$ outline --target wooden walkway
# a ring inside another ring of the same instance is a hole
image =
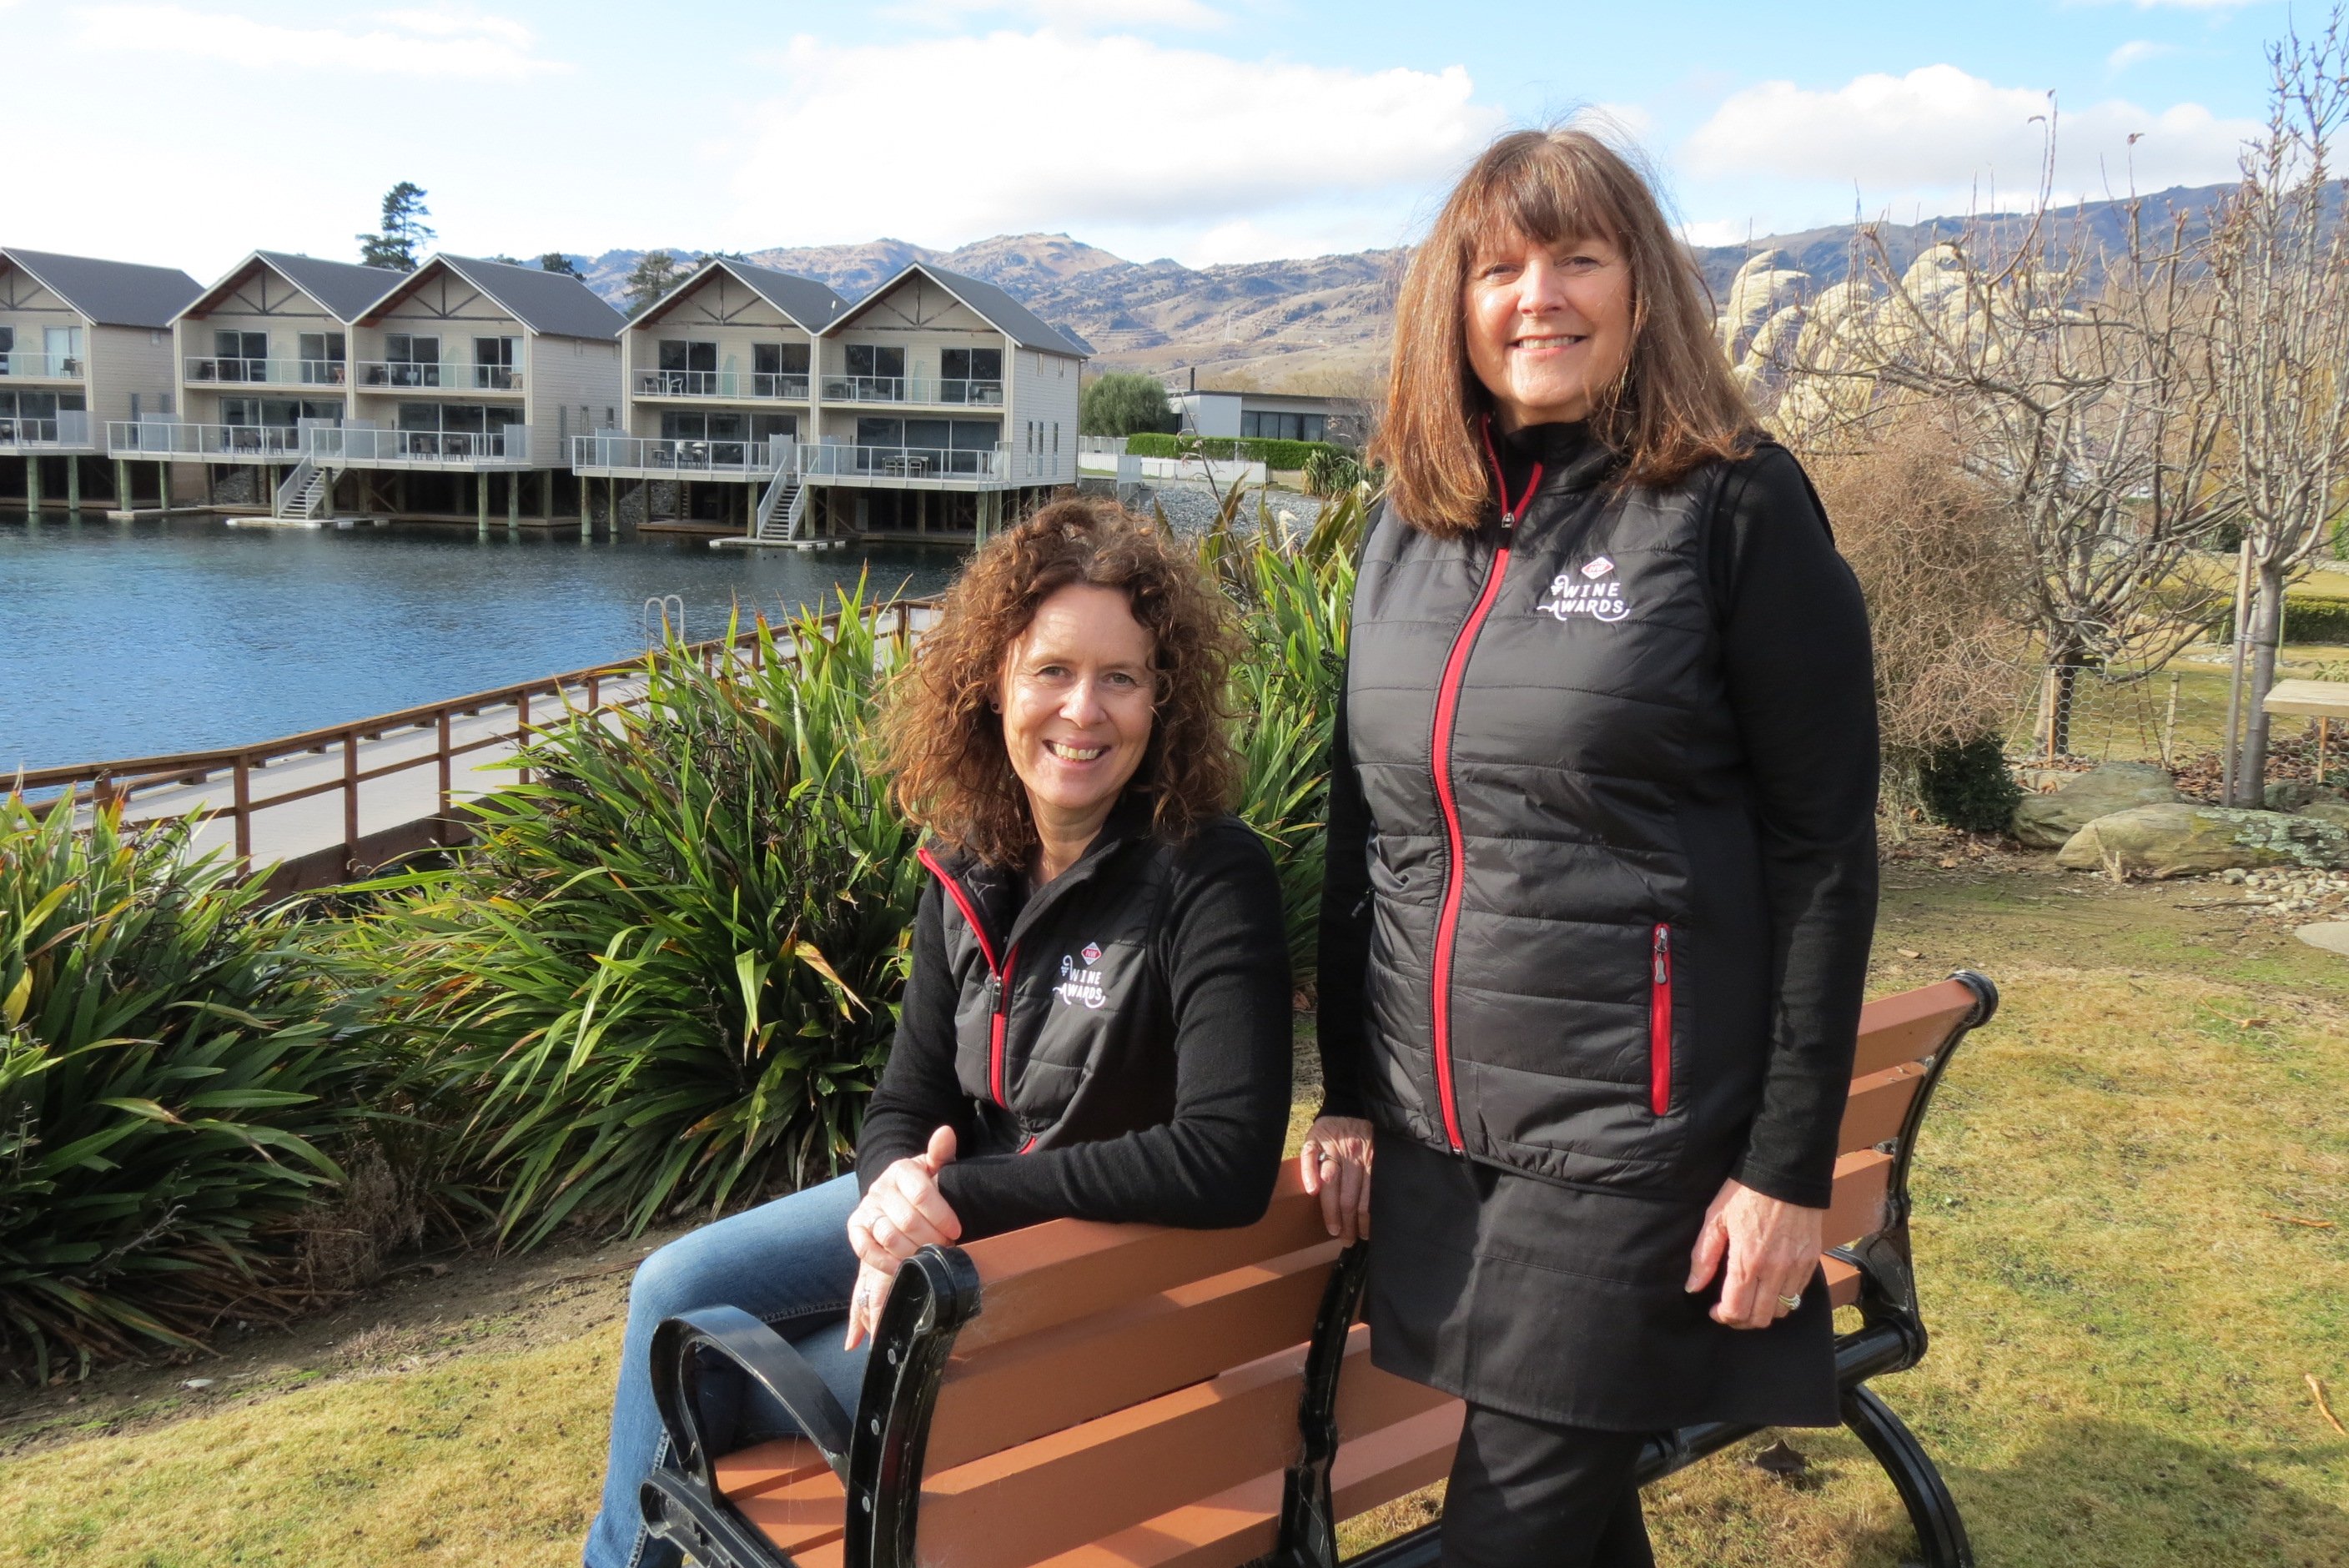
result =
[[[368,873],[419,851],[461,841],[467,835],[459,807],[527,777],[514,759],[525,738],[569,714],[631,706],[642,700],[647,684],[643,658],[571,672],[243,748],[107,761],[24,771],[13,785],[47,809],[69,799],[83,820],[104,800],[119,801],[126,822],[149,825],[196,816],[195,848],[228,851],[249,868],[266,869],[279,892],[327,886]],[[755,631],[689,645],[689,654],[708,667],[755,668],[761,656]],[[898,640],[916,636],[936,618],[932,601],[905,601],[881,607],[881,632]],[[778,651],[795,657],[795,645],[784,641]]]

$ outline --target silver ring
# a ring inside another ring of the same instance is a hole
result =
[[[1779,1295],[1776,1299],[1781,1307],[1789,1312],[1798,1309],[1801,1305],[1801,1297],[1797,1295]]]

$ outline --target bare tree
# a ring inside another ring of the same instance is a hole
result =
[[[2330,142],[2349,113],[2349,42],[2342,7],[2335,6],[2323,33],[2312,41],[2292,31],[2270,49],[2270,112],[2265,132],[2243,155],[2241,181],[2214,225],[2208,253],[2215,298],[2211,356],[2219,395],[2229,418],[2241,530],[2241,576],[2253,591],[2248,613],[2238,592],[2234,677],[2230,686],[2228,793],[2231,805],[2261,805],[2271,726],[2261,702],[2273,683],[2287,584],[2323,542],[2349,465],[2349,232],[2339,221],[2340,185],[2330,170]]]
[[[2039,190],[2027,223],[1970,222],[1958,237],[1899,267],[1873,225],[1859,230],[1847,281],[1819,296],[1773,374],[1781,433],[1811,450],[1865,449],[1882,423],[1924,416],[1941,423],[1967,470],[2000,495],[2024,557],[2017,618],[2033,629],[2045,670],[2040,739],[2054,754],[2067,750],[2070,696],[2083,668],[2113,679],[2143,678],[2202,632],[2210,593],[2180,567],[2215,531],[2224,503],[2212,481],[2220,413],[2207,374],[2203,314],[2190,289],[2193,261],[2180,229],[2148,235],[2132,201],[2118,241],[2103,244],[2076,213],[2068,218],[2051,201],[2055,132],[2052,108]]]

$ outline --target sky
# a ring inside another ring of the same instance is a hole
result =
[[[659,246],[740,250],[895,238],[943,249],[999,233],[1062,232],[1137,261],[1166,256],[1194,266],[1410,243],[1474,152],[1504,129],[1587,116],[1642,150],[1691,240],[1721,244],[1866,216],[1915,217],[2012,205],[2036,182],[2052,93],[2059,191],[2096,196],[2225,181],[2264,112],[2264,45],[2286,26],[2284,0],[1971,0],[1963,6],[1408,0],[915,0],[397,5],[385,8],[259,0],[0,0],[15,135],[0,181],[0,243],[178,265],[208,282],[257,247],[349,259],[395,181],[424,186],[441,248],[474,255]]]

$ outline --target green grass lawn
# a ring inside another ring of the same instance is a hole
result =
[[[1940,1459],[1985,1564],[2002,1568],[2349,1564],[2349,1442],[2324,1424],[2304,1378],[2316,1375],[2349,1418],[2349,961],[2182,903],[2178,886],[2111,887],[2049,875],[2044,861],[1940,873],[1913,860],[1892,868],[1875,984],[1894,990],[1970,963],[1999,978],[2005,1006],[1955,1062],[1925,1134],[1915,1180],[1919,1270],[1934,1348],[1921,1367],[1875,1385]],[[181,1393],[176,1380],[206,1370],[116,1374],[0,1406],[0,1563],[127,1568],[572,1563],[594,1500],[629,1247],[583,1274],[559,1260],[465,1284],[471,1265],[343,1317],[226,1392]],[[1812,1468],[1791,1485],[1723,1455],[1651,1489],[1650,1513],[1664,1563],[1894,1568],[1915,1550],[1892,1491],[1855,1441],[1838,1433],[1795,1432]],[[1423,1498],[1384,1511],[1379,1528],[1426,1513]]]

